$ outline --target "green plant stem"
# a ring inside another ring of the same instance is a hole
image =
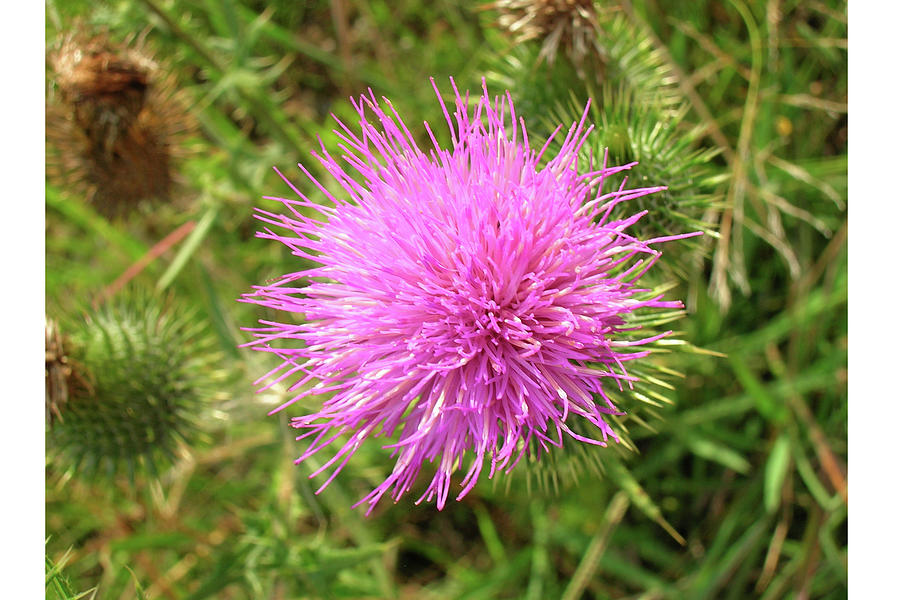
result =
[[[576,600],[581,597],[589,582],[594,576],[612,533],[623,517],[630,503],[625,491],[619,491],[613,497],[602,520],[599,531],[594,537],[571,579],[562,596],[562,600]]]
[[[219,210],[217,205],[209,208],[201,218],[198,224],[191,232],[181,249],[175,257],[169,267],[160,278],[156,286],[159,291],[165,290],[174,280],[187,263],[190,258],[199,248],[201,243],[210,232],[218,214]]]
[[[534,500],[530,505],[533,529],[533,545],[530,577],[526,594],[526,600],[540,600],[544,597],[544,582],[550,566],[550,562],[548,550],[549,532],[550,527],[546,504],[543,500]]]

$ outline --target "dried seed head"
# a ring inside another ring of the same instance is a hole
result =
[[[170,199],[174,186],[174,163],[181,139],[192,129],[193,123],[176,94],[174,78],[141,47],[114,44],[104,35],[88,36],[80,30],[63,38],[49,55],[52,86],[47,111],[47,137],[53,151],[48,153],[48,173],[54,182],[82,193],[102,212],[110,216],[122,214],[143,200]]]
[[[134,123],[145,104],[149,83],[149,74],[157,65],[138,52],[123,50],[116,53],[105,39],[95,38],[81,45],[70,36],[63,43],[59,51],[52,58],[57,83],[64,101],[70,105],[76,125],[84,131],[89,141],[102,153],[111,153],[119,137],[125,135]]]
[[[65,354],[62,336],[56,322],[48,319],[45,323],[45,408],[47,423],[52,426],[55,420],[60,418],[60,407],[68,401],[68,385],[67,381],[72,371]]]
[[[498,23],[500,27],[510,33],[518,44],[534,39],[543,39],[539,60],[546,59],[551,65],[555,60],[560,47],[567,53],[575,65],[582,65],[592,49],[599,54],[601,50],[597,45],[598,32],[597,11],[593,0],[498,0],[485,5],[485,9],[493,9],[499,12]]]
[[[58,323],[52,319],[45,319],[45,408],[47,423],[52,427],[58,422],[62,420],[66,405],[70,397],[91,393],[91,386],[82,375],[80,365],[68,355],[68,339],[64,337],[60,330]]]

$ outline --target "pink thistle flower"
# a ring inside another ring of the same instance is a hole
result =
[[[615,205],[665,188],[656,187],[601,193],[604,178],[634,165],[595,168],[592,160],[579,172],[579,152],[592,129],[582,121],[571,126],[557,155],[541,166],[544,155],[560,128],[537,151],[530,145],[524,121],[515,114],[510,94],[491,100],[486,87],[474,106],[453,86],[456,98],[452,117],[432,80],[451,132],[452,148],[442,149],[425,122],[434,149],[421,150],[388,99],[381,105],[372,93],[352,102],[360,117],[359,134],[338,120],[341,157],[313,153],[343,189],[334,195],[299,165],[331,204],[317,205],[279,173],[299,198],[269,198],[283,203],[287,215],[257,209],[257,219],[269,225],[257,236],[282,242],[297,256],[320,265],[286,275],[245,295],[242,300],[297,315],[296,323],[261,321],[249,346],[278,355],[283,364],[262,378],[269,387],[288,378],[296,395],[273,413],[309,396],[324,396],[320,410],[291,420],[312,441],[297,464],[345,436],[340,449],[310,477],[332,468],[323,490],[368,438],[398,436],[387,447],[397,462],[385,481],[357,503],[373,508],[388,491],[396,501],[411,489],[425,462],[437,465],[422,498],[444,508],[454,472],[466,468],[457,500],[473,489],[489,457],[489,476],[512,469],[528,451],[539,453],[563,445],[564,434],[581,442],[603,446],[618,437],[603,416],[620,414],[608,393],[632,382],[624,365],[649,353],[630,349],[670,333],[635,339],[625,317],[643,308],[680,308],[682,303],[648,295],[635,283],[661,256],[650,244],[697,235],[693,233],[641,241],[625,232],[647,212],[616,220],[610,216]],[[584,419],[597,430],[594,439],[574,432],[568,424],[572,418]]]

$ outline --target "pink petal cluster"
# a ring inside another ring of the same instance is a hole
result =
[[[312,440],[298,463],[337,441],[339,449],[314,475],[332,468],[324,489],[368,438],[383,437],[396,463],[386,480],[357,503],[369,503],[369,512],[388,491],[395,501],[411,489],[425,463],[434,463],[434,475],[418,502],[435,499],[439,510],[446,504],[454,471],[465,469],[457,500],[474,487],[488,458],[489,474],[512,469],[526,453],[562,446],[564,435],[602,447],[617,436],[603,416],[620,413],[607,392],[632,381],[623,364],[648,354],[629,348],[663,337],[635,338],[623,317],[642,308],[680,308],[680,302],[642,295],[635,283],[661,255],[649,244],[696,235],[688,234],[642,241],[625,233],[645,212],[617,220],[610,217],[615,205],[664,188],[601,191],[604,179],[633,165],[598,168],[578,156],[592,127],[573,123],[555,157],[544,161],[551,139],[535,151],[508,95],[492,99],[485,86],[476,102],[460,95],[454,83],[455,101],[452,116],[435,88],[452,135],[452,147],[443,150],[425,122],[433,147],[422,151],[388,99],[380,103],[371,92],[353,103],[361,119],[357,131],[337,120],[340,157],[313,153],[341,188],[331,193],[299,165],[330,203],[316,204],[286,180],[298,198],[275,198],[287,211],[283,214],[257,209],[257,218],[268,225],[257,236],[283,242],[295,255],[318,264],[253,289],[243,300],[292,314],[291,322],[261,321],[249,346],[278,355],[283,364],[262,378],[270,386],[287,378],[295,396],[273,413],[311,395],[323,398],[319,411],[293,418],[292,425]],[[596,427],[596,440],[575,433],[568,424],[577,417]]]

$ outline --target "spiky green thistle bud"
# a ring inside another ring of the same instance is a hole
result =
[[[132,476],[141,465],[154,474],[160,457],[173,458],[180,443],[195,441],[200,413],[215,393],[215,384],[222,373],[214,367],[214,342],[194,315],[168,303],[140,295],[128,295],[90,313],[75,328],[65,342],[67,355],[60,362],[67,366],[66,377],[55,377],[52,388],[58,397],[64,392],[65,402],[50,397],[51,382],[48,368],[48,403],[55,417],[49,432],[49,446],[57,448],[71,463],[71,467],[87,474],[102,471],[111,476],[123,469]],[[61,389],[60,381],[68,383]]]
[[[641,101],[636,92],[625,87],[603,86],[602,91],[590,93],[596,101],[591,107],[589,118],[596,128],[590,143],[583,148],[583,158],[601,160],[607,151],[610,164],[638,163],[618,179],[618,184],[627,176],[629,185],[663,184],[667,189],[633,203],[638,209],[648,210],[652,217],[642,221],[636,228],[644,238],[668,235],[688,229],[698,229],[715,236],[714,227],[703,219],[721,208],[723,199],[715,193],[726,176],[710,162],[721,149],[700,145],[704,128],[691,124],[686,118],[689,107],[685,104],[668,108],[661,103]],[[569,118],[579,110],[573,99],[567,107],[555,110],[555,118]],[[668,267],[683,266],[684,261],[669,257]],[[683,252],[679,255],[684,258],[691,253]],[[686,243],[685,249],[693,244]]]

